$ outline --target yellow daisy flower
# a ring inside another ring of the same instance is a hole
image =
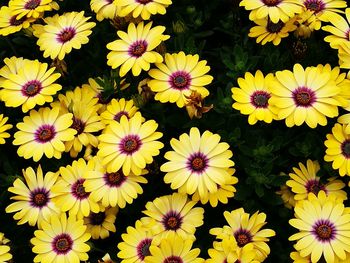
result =
[[[118,213],[118,207],[111,208],[106,208],[102,209],[104,210],[97,213],[90,212],[89,216],[84,218],[84,223],[87,227],[87,228],[86,232],[91,234],[91,238],[94,239],[104,239],[108,237],[109,237],[110,233],[108,232],[116,232],[115,222],[117,213]]]
[[[0,231],[0,262],[6,262],[11,260],[12,258],[12,254],[10,252],[10,247],[11,246],[7,245],[10,241],[9,239],[5,238],[4,233],[1,233]]]
[[[327,134],[327,139],[324,143],[327,148],[325,153],[324,160],[328,162],[332,162],[332,166],[335,170],[339,169],[339,176],[350,175],[350,134],[346,132],[346,125],[341,125],[337,123],[332,129],[332,134]]]
[[[193,194],[197,189],[200,199],[206,198],[208,192],[213,193],[217,192],[218,187],[227,183],[235,170],[229,170],[235,163],[229,159],[233,156],[232,152],[229,148],[229,144],[220,141],[220,135],[206,131],[201,135],[197,127],[193,127],[188,134],[184,133],[178,139],[172,138],[170,143],[174,151],[168,151],[164,156],[168,161],[160,167],[161,172],[166,172],[164,178],[164,182],[170,184],[172,189],[179,189],[180,193]]]
[[[132,14],[133,18],[141,17],[144,20],[149,20],[151,15],[159,14],[164,15],[166,12],[166,8],[173,3],[172,2],[171,0],[117,0],[116,2],[117,6],[121,8],[119,15],[122,17],[124,17],[130,14]]]
[[[40,165],[39,165],[36,173],[31,167],[22,170],[24,181],[18,178],[14,181],[13,186],[8,188],[9,192],[17,194],[9,199],[17,200],[6,207],[6,213],[11,213],[16,212],[13,219],[18,220],[18,225],[27,223],[32,226],[38,225],[39,229],[42,227],[42,222],[49,219],[50,216],[54,215],[58,216],[61,212],[59,208],[52,202],[52,198],[56,195],[51,191],[51,187],[56,183],[58,177],[58,173],[47,172],[43,177],[43,172]]]
[[[2,85],[5,80],[9,79],[12,74],[18,74],[19,70],[23,67],[24,61],[28,61],[28,60],[21,57],[18,58],[14,56],[10,57],[12,58],[5,58],[3,61],[5,65],[4,66],[0,68],[0,87],[2,87]]]
[[[350,25],[349,26],[350,20],[350,7],[345,10],[346,19],[344,18],[340,15],[335,15],[333,16],[337,19],[331,19],[329,22],[333,25],[327,25],[322,27],[322,31],[323,30],[332,34],[327,36],[323,39],[327,42],[329,42],[330,46],[335,49],[338,49],[341,44],[344,43],[348,43],[349,41]]]
[[[37,19],[38,18],[46,11],[50,11],[53,9],[52,6],[52,0],[10,0],[9,3],[9,7],[12,11],[12,14],[18,16],[15,18],[20,19],[23,17],[33,18]]]
[[[90,239],[91,235],[85,231],[87,227],[83,225],[83,220],[77,220],[74,215],[67,218],[65,213],[62,213],[60,217],[52,216],[48,221],[44,221],[42,230],[38,230],[34,231],[34,236],[30,241],[33,245],[32,251],[37,254],[34,259],[34,262],[50,262],[55,263],[64,262],[77,263],[88,260],[88,256],[87,252],[90,250],[90,246],[86,242]]]
[[[117,1],[113,0],[91,0],[90,3],[91,10],[96,13],[96,18],[99,22],[105,19],[114,19],[118,14],[120,9],[117,5]]]
[[[232,106],[234,109],[239,110],[242,114],[249,115],[248,122],[250,125],[254,125],[258,121],[263,121],[267,123],[271,123],[277,117],[275,113],[277,109],[269,104],[268,101],[271,96],[271,94],[268,88],[270,82],[274,80],[273,74],[271,73],[264,77],[262,72],[259,70],[257,70],[254,77],[250,72],[246,72],[244,78],[238,78],[237,83],[238,81],[239,88],[234,87],[231,89],[232,93],[232,97],[235,101]]]
[[[289,237],[290,241],[296,241],[295,249],[299,251],[301,256],[304,257],[311,255],[311,262],[318,262],[323,254],[325,261],[328,262],[334,262],[335,258],[343,260],[346,258],[346,251],[350,251],[350,234],[348,230],[350,226],[350,217],[349,210],[345,210],[342,200],[336,199],[336,196],[332,195],[327,196],[324,191],[320,191],[317,196],[311,192],[308,196],[308,199],[298,202],[294,210],[295,212],[295,218],[289,220],[289,224],[300,231],[299,232]]]
[[[313,11],[317,18],[321,21],[325,22],[329,22],[332,20],[337,19],[337,13],[343,13],[342,8],[346,8],[348,6],[347,5],[346,1],[342,0],[303,0],[303,4],[306,10]]]
[[[23,28],[24,29],[29,27],[31,22],[33,22],[33,19],[25,17],[20,18],[22,19],[17,19],[17,16],[12,14],[12,9],[11,9],[7,6],[2,6],[0,10],[0,35],[5,36],[12,34],[19,31]]]
[[[296,16],[295,24],[297,27],[294,32],[294,35],[298,38],[303,38],[305,39],[310,37],[312,32],[315,30],[319,30],[321,27],[321,23],[316,17],[313,11],[308,10],[304,10],[304,11]]]
[[[145,257],[144,262],[147,263],[172,262],[183,263],[181,262],[192,263],[205,263],[204,259],[198,257],[200,253],[200,249],[196,248],[192,249],[193,240],[183,238],[171,232],[168,236],[161,240],[160,245],[158,246],[152,244],[149,248],[150,252],[149,256]]]
[[[130,23],[126,32],[119,30],[117,33],[120,39],[114,41],[107,44],[107,49],[111,50],[107,56],[107,64],[114,69],[120,66],[119,74],[121,77],[125,76],[128,71],[132,70],[132,74],[135,76],[139,76],[142,70],[148,71],[150,68],[150,63],[160,63],[163,61],[163,57],[158,53],[154,49],[162,43],[160,42],[167,40],[170,36],[161,34],[167,29],[163,26],[157,26],[152,28],[152,22],[146,23],[146,26],[143,21],[138,24]]]
[[[143,226],[140,220],[136,220],[135,227],[128,226],[125,233],[121,235],[123,241],[118,244],[118,249],[120,250],[117,255],[121,260],[121,263],[127,263],[125,262],[134,263],[144,263],[145,257],[150,255],[149,246],[150,248],[151,244],[159,245],[159,243],[155,243],[152,232],[147,228]]]
[[[85,178],[82,176],[90,170],[83,158],[80,159],[73,161],[72,165],[69,165],[65,167],[60,167],[59,172],[61,176],[56,184],[52,187],[52,191],[55,195],[53,201],[59,208],[60,206],[62,212],[69,211],[69,215],[75,216],[79,219],[85,217],[89,215],[91,211],[95,213],[99,212],[100,208],[98,203],[91,199],[89,191],[88,193],[84,186]]]
[[[311,192],[317,195],[320,190],[324,191],[327,195],[330,194],[336,195],[339,199],[343,200],[347,200],[347,195],[345,191],[341,190],[346,186],[341,180],[336,180],[336,177],[329,178],[328,183],[324,184],[320,182],[320,179],[317,175],[317,173],[320,169],[319,163],[316,161],[307,160],[307,166],[299,162],[299,168],[293,167],[294,173],[289,173],[290,181],[289,179],[286,183],[287,186],[291,187],[292,192],[295,193],[294,198],[297,201],[307,199],[309,193]]]
[[[128,119],[134,116],[138,109],[134,104],[133,100],[129,100],[127,101],[123,98],[119,99],[112,99],[110,103],[108,104],[106,110],[100,114],[102,119],[101,121],[107,125],[111,123],[116,121],[119,122],[121,117],[121,116],[125,115]]]
[[[185,53],[181,51],[182,52],[171,54],[165,54],[165,63],[156,63],[157,69],[151,69],[148,74],[153,78],[147,84],[152,91],[156,93],[155,98],[163,103],[168,102],[175,103],[181,108],[185,106],[187,100],[185,96],[189,97],[194,90],[201,94],[203,98],[209,95],[209,91],[204,86],[208,85],[212,82],[213,78],[212,76],[205,74],[209,72],[210,68],[207,64],[206,60],[199,61],[199,55],[185,55]]]
[[[164,144],[156,140],[162,137],[162,133],[156,131],[158,124],[153,120],[149,120],[143,123],[141,114],[138,112],[130,119],[123,115],[120,120],[120,122],[114,122],[107,126],[103,132],[99,137],[99,142],[97,155],[101,160],[102,164],[105,165],[108,173],[118,172],[121,168],[123,173],[127,177],[131,172],[135,175],[141,175],[144,168],[149,164],[153,162],[153,157],[159,155],[159,150],[164,147]]]
[[[42,63],[37,60],[24,60],[22,66],[16,74],[9,75],[8,78],[1,83],[0,97],[7,107],[17,107],[22,106],[22,111],[25,113],[32,109],[37,105],[42,105],[48,102],[52,102],[53,98],[52,96],[62,89],[61,85],[54,83],[61,75],[60,73],[54,73],[56,67],[48,68],[48,63]]]
[[[296,14],[302,13],[302,3],[298,0],[242,0],[239,4],[239,6],[243,6],[246,10],[250,10],[249,19],[253,21],[261,19],[269,18],[273,23],[278,23],[279,20],[286,22]]]
[[[66,54],[70,53],[72,49],[80,49],[82,44],[85,44],[89,42],[88,36],[92,33],[91,29],[97,24],[93,22],[87,22],[90,17],[84,17],[84,11],[80,12],[67,12],[60,16],[56,14],[57,15],[45,19],[46,25],[33,25],[34,30],[33,34],[38,37],[37,45],[39,45],[41,51],[44,51],[43,57],[49,57],[52,59],[58,58],[59,60],[63,60]]]
[[[317,67],[308,67],[305,69],[299,64],[295,64],[293,68],[293,72],[286,70],[276,72],[276,81],[269,87],[272,94],[272,96],[269,101],[270,103],[278,108],[278,119],[285,119],[286,127],[291,127],[295,125],[300,126],[305,122],[309,127],[314,128],[319,124],[323,126],[327,124],[326,116],[331,118],[338,116],[338,107],[336,107],[342,103],[335,97],[339,94],[340,89],[331,77],[331,72],[326,72]]]
[[[213,228],[210,230],[210,234],[215,235],[219,239],[224,239],[229,238],[233,235],[234,236],[238,246],[241,248],[247,244],[252,243],[256,252],[256,260],[261,262],[270,254],[270,249],[266,242],[269,241],[269,237],[275,236],[275,231],[268,229],[261,229],[266,223],[266,214],[257,212],[251,216],[247,213],[245,213],[243,208],[239,208],[230,212],[226,211],[224,212],[224,216],[229,225],[226,225],[221,228]]]
[[[339,64],[340,68],[350,69],[350,43],[346,42],[339,44],[338,52]]]
[[[92,199],[97,202],[101,202],[104,207],[110,206],[114,207],[117,206],[123,209],[126,205],[126,203],[131,204],[133,200],[137,198],[138,194],[142,194],[143,190],[140,183],[147,183],[147,179],[141,175],[144,175],[148,173],[148,171],[144,169],[140,175],[136,176],[131,173],[127,176],[123,175],[122,169],[116,172],[108,173],[106,170],[105,166],[102,165],[98,157],[94,157],[88,162],[89,170],[87,173],[83,174],[84,180],[84,187],[88,193],[89,192]]]
[[[4,115],[2,114],[0,114],[0,144],[5,144],[5,139],[10,137],[11,135],[7,132],[5,132],[13,127],[13,125],[11,124],[5,123],[8,121],[8,117],[4,117]]]
[[[309,263],[311,262],[311,258],[310,256],[302,257],[298,251],[295,251],[290,253],[290,257],[293,261],[293,263]]]
[[[249,37],[256,38],[256,43],[260,43],[264,45],[268,42],[272,42],[276,46],[280,44],[282,38],[288,37],[289,32],[295,31],[297,27],[295,24],[296,19],[295,17],[284,23],[281,21],[274,23],[267,19],[253,20],[258,25],[251,28],[248,34]]]
[[[68,113],[67,114],[59,115],[59,108],[55,107],[51,109],[47,107],[45,108],[41,108],[37,111],[35,110],[31,110],[28,116],[23,117],[23,122],[17,123],[16,127],[19,131],[14,134],[14,138],[13,145],[20,145],[17,151],[18,155],[27,159],[32,158],[36,162],[40,160],[44,154],[48,158],[56,157],[55,158],[60,160],[61,155],[65,148],[63,142],[68,141],[73,139],[76,132],[75,130],[70,128],[71,124],[73,123],[72,118],[72,114]]]
[[[152,202],[147,202],[146,209],[142,212],[148,216],[141,219],[142,223],[151,230],[156,240],[161,240],[169,235],[169,233],[174,232],[186,240],[195,240],[194,234],[197,227],[201,226],[203,222],[204,209],[200,207],[194,207],[196,202],[188,200],[187,195],[183,195],[178,193],[172,193],[174,194],[158,197]]]
[[[285,208],[292,209],[295,205],[296,202],[294,198],[294,194],[287,185],[283,185],[279,188],[281,189],[275,193],[279,195],[280,195],[282,200],[283,200]]]

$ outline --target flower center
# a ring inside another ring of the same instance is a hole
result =
[[[263,3],[268,6],[275,6],[279,4],[280,2],[280,0],[262,0]]]
[[[138,40],[131,45],[129,49],[129,55],[134,56],[132,57],[137,57],[137,58],[143,55],[146,51],[148,46],[146,41],[142,40]]]
[[[145,5],[151,2],[153,2],[153,0],[137,0],[135,1],[141,4],[144,4]]]
[[[123,115],[127,117],[129,120],[129,117],[128,112],[124,111],[122,111],[118,112],[116,115],[115,113],[114,120],[118,122],[119,122],[121,118]]]
[[[42,87],[41,82],[40,82],[36,80],[32,80],[23,85],[21,91],[24,96],[28,97],[32,97],[36,95],[41,91]]]
[[[35,138],[38,142],[43,143],[45,143],[52,140],[55,136],[56,133],[55,130],[54,126],[50,125],[43,125],[37,129],[35,133]]]
[[[316,236],[318,240],[323,242],[327,242],[335,237],[336,231],[335,226],[328,220],[322,220],[324,219],[317,221],[313,227],[313,232]]]
[[[100,212],[98,213],[91,213],[89,217],[90,219],[91,224],[94,225],[102,225],[102,224],[104,221],[106,217],[105,212]]]
[[[273,22],[269,20],[266,28],[268,32],[272,33],[276,33],[280,32],[280,30],[284,27],[284,23],[282,21],[276,22],[278,23],[273,23]]]
[[[170,84],[173,89],[181,90],[185,90],[189,88],[191,81],[191,76],[187,72],[181,71],[180,71],[173,73],[170,77]]]
[[[36,8],[40,5],[41,1],[39,0],[29,0],[24,6],[25,9],[32,10]]]
[[[84,187],[83,184],[85,180],[86,179],[78,179],[72,186],[71,191],[74,196],[78,199],[84,199],[88,198],[88,197],[90,193],[88,193],[86,192]]]
[[[326,191],[325,186],[319,182],[320,181],[315,179],[313,180],[309,180],[306,185],[307,192],[309,193],[311,192],[315,194],[316,196],[320,190]]]
[[[81,134],[84,131],[85,127],[85,123],[80,119],[74,117],[73,120],[73,124],[72,122],[71,128],[75,129],[77,131],[77,135]]]
[[[49,200],[49,192],[44,188],[40,188],[36,189],[30,193],[30,201],[31,205],[35,207],[39,207],[40,208],[45,206]]]
[[[126,180],[126,176],[123,174],[121,170],[117,171],[119,172],[109,173],[107,173],[104,175],[105,181],[109,186],[114,187],[118,187],[122,185]]]
[[[268,106],[268,101],[271,96],[270,95],[270,94],[264,91],[256,91],[251,95],[250,99],[251,103],[252,104],[257,108],[267,108]]]
[[[57,38],[59,42],[64,43],[65,43],[71,40],[76,34],[76,30],[74,28],[70,27],[64,29],[58,34]]]
[[[73,241],[69,235],[64,233],[55,237],[53,241],[52,242],[52,247],[56,254],[60,255],[62,254],[66,254],[72,249]]]
[[[183,263],[183,261],[180,257],[176,256],[170,256],[166,258],[163,260],[163,263]]]
[[[122,153],[129,155],[131,155],[139,149],[142,144],[142,143],[138,136],[136,135],[129,135],[122,139],[122,140],[119,146]]]
[[[347,159],[350,158],[350,140],[345,140],[341,145],[341,149],[343,156],[347,158]]]
[[[143,261],[145,257],[150,255],[149,247],[150,247],[152,240],[152,239],[147,238],[145,239],[144,239],[138,244],[137,249],[137,253],[140,260]]]
[[[174,211],[170,211],[164,216],[162,222],[166,230],[176,230],[180,228],[182,224],[182,218],[178,212]]]
[[[296,105],[296,106],[305,107],[310,107],[316,101],[315,92],[312,90],[308,88],[304,87],[299,87],[294,91],[293,92],[293,98]]]
[[[188,161],[187,166],[192,172],[201,173],[207,168],[208,164],[208,160],[206,156],[203,153],[199,152],[194,154],[193,154],[189,157]]]
[[[243,247],[247,244],[251,242],[252,238],[250,232],[244,229],[238,229],[234,234],[234,236],[236,240],[237,244],[239,247]]]
[[[22,24],[26,19],[26,17],[22,17],[22,18],[17,20],[16,17],[18,16],[14,15],[16,16],[12,16],[9,21],[10,25],[13,26],[18,26]]]
[[[321,11],[325,8],[325,5],[323,1],[321,0],[308,0],[304,1],[304,3],[305,7],[309,10],[314,11],[314,13],[317,13]]]

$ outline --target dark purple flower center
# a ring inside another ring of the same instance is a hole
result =
[[[268,6],[276,6],[282,1],[280,0],[262,0],[263,3]]]
[[[117,171],[119,172],[109,173],[104,174],[104,178],[106,183],[111,187],[119,187],[126,181],[126,177],[122,172],[122,170]]]
[[[129,55],[137,58],[141,56],[146,52],[147,48],[148,45],[146,41],[142,40],[139,40],[135,42],[129,47]]]
[[[332,224],[329,220],[325,220],[321,219],[314,224],[312,232],[316,237],[319,241],[324,242],[328,242],[336,237],[336,229],[333,223]]]
[[[270,94],[264,91],[255,91],[250,97],[251,104],[253,105],[257,108],[267,108],[268,106],[268,101],[271,96]]]
[[[129,155],[131,155],[139,149],[142,144],[141,140],[140,140],[139,136],[135,135],[128,135],[122,139],[119,145],[119,148],[122,153]]]
[[[144,4],[145,5],[151,2],[153,2],[153,0],[137,0],[135,1],[141,4]]]
[[[191,78],[190,74],[184,71],[178,71],[173,73],[172,73],[171,77],[170,75],[169,83],[173,89],[182,90],[184,90],[188,89],[191,83]]]
[[[42,87],[42,85],[40,81],[36,80],[33,80],[28,82],[23,85],[21,91],[23,95],[24,96],[28,97],[32,97],[36,95],[41,91]]]
[[[68,28],[64,28],[57,36],[57,40],[62,43],[65,43],[69,41],[76,35],[76,31],[75,29],[71,27],[66,27]]]
[[[98,213],[91,213],[89,216],[90,221],[92,225],[102,225],[102,224],[104,221],[106,217],[106,216],[105,212],[100,212]]]
[[[127,111],[122,111],[118,112],[116,115],[115,113],[114,120],[115,120],[119,122],[121,118],[123,115],[127,117],[129,120],[129,116]]]
[[[78,199],[84,199],[88,198],[88,197],[90,193],[88,193],[86,192],[84,187],[83,184],[85,180],[86,179],[79,179],[72,185],[71,189],[71,193]]]
[[[163,218],[162,223],[164,226],[166,230],[173,230],[175,231],[181,227],[182,223],[182,218],[180,214],[178,212],[174,211],[169,211]]]
[[[272,33],[276,33],[280,32],[283,27],[284,27],[284,23],[282,21],[276,22],[278,23],[273,23],[273,22],[269,20],[266,28],[268,32]]]
[[[85,124],[82,120],[75,117],[73,119],[73,124],[72,122],[71,128],[75,129],[77,131],[77,135],[81,134],[84,130],[85,128]]]
[[[240,247],[244,247],[244,246],[252,241],[252,237],[250,232],[248,230],[244,229],[238,229],[234,234],[234,236],[236,240],[238,246]]]
[[[350,158],[350,140],[345,140],[341,145],[341,147],[342,155],[348,159]]]
[[[29,0],[24,6],[24,8],[28,10],[32,10],[36,8],[40,5],[41,1],[42,0]]]
[[[190,157],[189,157],[187,162],[187,166],[192,172],[201,173],[208,167],[208,160],[206,156],[202,153],[200,152],[192,154]]]
[[[150,247],[152,240],[153,239],[145,238],[137,245],[137,252],[138,258],[142,261],[143,261],[145,257],[150,255],[149,247]]]
[[[73,242],[72,238],[67,234],[64,233],[59,235],[54,238],[51,244],[52,248],[56,254],[61,255],[63,254],[64,255],[68,253],[68,252],[72,250]]]
[[[305,2],[304,0],[304,4],[306,8],[307,9],[313,11],[314,11],[315,15],[316,14],[321,11],[325,9],[325,3],[321,0],[306,0]]]
[[[46,206],[46,205],[49,200],[49,192],[47,189],[43,188],[38,188],[30,192],[30,204],[34,207],[42,208],[42,207]]]
[[[10,25],[13,26],[18,26],[22,24],[26,19],[26,17],[22,17],[21,19],[16,19],[17,16],[15,15],[16,16],[12,16],[9,21]]]
[[[326,192],[325,186],[321,183],[320,182],[319,180],[315,179],[311,180],[309,180],[306,185],[306,188],[308,193],[312,192],[313,193],[316,195],[318,194],[318,192],[322,190]]]
[[[45,143],[52,140],[55,136],[56,132],[54,126],[50,125],[44,124],[37,129],[35,133],[35,137],[36,141],[41,143]]]
[[[295,103],[296,106],[303,107],[310,107],[316,100],[315,92],[312,90],[306,87],[298,87],[297,89],[293,91],[293,99]]]
[[[183,260],[178,256],[170,256],[168,257],[163,260],[163,263],[183,263]]]

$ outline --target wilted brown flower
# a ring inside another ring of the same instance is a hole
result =
[[[192,120],[193,117],[200,118],[202,117],[203,113],[205,113],[209,111],[213,108],[213,104],[212,104],[208,106],[204,106],[204,101],[201,95],[201,94],[196,91],[192,91],[191,95],[189,96],[185,96],[187,100],[185,105],[189,116]]]

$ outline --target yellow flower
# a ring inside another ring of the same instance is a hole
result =
[[[296,202],[294,198],[294,194],[287,185],[283,185],[279,188],[281,189],[275,193],[281,195],[281,197],[284,203],[284,206],[289,209],[292,209],[295,205]]]
[[[340,68],[350,69],[350,43],[346,42],[339,44],[338,52],[339,64]]]
[[[276,108],[270,105],[268,101],[271,96],[269,89],[270,84],[274,79],[272,72],[265,77],[264,77],[262,72],[259,70],[255,72],[255,76],[248,72],[246,72],[244,78],[238,78],[237,83],[238,81],[239,88],[234,87],[231,89],[232,93],[232,97],[235,101],[232,106],[235,109],[239,110],[242,114],[249,115],[248,122],[250,125],[254,125],[258,121],[263,121],[267,123],[271,123],[271,121],[277,118],[276,113]]]
[[[198,128],[194,127],[190,130],[189,135],[185,133],[180,136],[179,140],[172,138],[170,143],[174,151],[168,151],[164,156],[168,161],[160,167],[161,172],[166,172],[164,178],[164,182],[170,184],[172,189],[179,189],[179,193],[192,194],[197,190],[200,198],[207,199],[208,192],[213,193],[217,192],[218,186],[225,185],[230,179],[235,170],[229,168],[233,166],[234,162],[230,159],[233,155],[231,150],[229,150],[229,144],[220,141],[220,135],[206,131],[201,135]]]
[[[114,122],[107,126],[103,132],[99,137],[99,142],[97,155],[101,160],[102,164],[105,165],[108,173],[118,172],[121,168],[123,173],[127,177],[131,172],[135,175],[141,175],[144,168],[149,164],[153,162],[153,156],[159,155],[159,150],[164,147],[164,144],[156,140],[162,137],[162,133],[156,131],[158,124],[153,120],[149,120],[143,123],[141,114],[138,112],[130,119],[123,115],[120,120],[120,122]]]
[[[270,103],[278,108],[278,119],[285,119],[286,127],[291,127],[295,125],[300,126],[305,122],[309,127],[314,128],[319,124],[323,126],[327,124],[326,116],[331,118],[338,116],[338,108],[337,106],[343,103],[336,97],[339,93],[340,89],[332,77],[331,72],[327,72],[318,67],[308,67],[305,69],[299,64],[295,64],[293,68],[293,72],[286,70],[276,72],[276,81],[269,87],[272,94],[272,96],[269,101]]]
[[[91,10],[96,13],[96,19],[99,21],[101,21],[105,19],[113,19],[118,16],[116,15],[119,13],[119,9],[117,5],[117,1],[113,0],[91,0],[90,3]]]
[[[10,246],[8,245],[7,244],[11,241],[6,238],[5,238],[4,234],[0,232],[0,262],[9,262],[12,258],[12,254],[10,252]]]
[[[336,196],[332,195],[326,195],[324,191],[320,191],[317,196],[311,192],[308,196],[308,199],[298,202],[295,207],[295,218],[289,220],[289,224],[300,231],[299,232],[289,237],[290,241],[297,241],[296,245],[293,247],[300,252],[300,256],[305,257],[311,254],[311,262],[318,262],[323,254],[325,262],[335,262],[335,259],[339,259],[344,260],[346,257],[346,251],[350,251],[350,234],[348,230],[350,226],[350,215],[349,210],[345,210],[342,200],[336,199]]]
[[[5,58],[4,60],[4,64],[5,64],[0,70],[0,86],[1,88],[4,81],[9,79],[12,74],[18,74],[19,70],[23,67],[25,61],[29,61],[28,60],[21,57],[18,58],[14,56],[10,57],[12,58]]]
[[[137,18],[141,16],[143,20],[149,20],[151,15],[160,14],[164,15],[166,12],[166,8],[173,3],[172,2],[171,0],[119,0],[117,1],[116,2],[117,6],[121,8],[119,15],[122,17],[124,17],[130,14],[132,14],[133,18]]]
[[[6,213],[11,213],[16,212],[13,219],[18,220],[18,225],[23,224],[28,222],[31,227],[37,225],[39,229],[42,227],[42,222],[49,219],[52,215],[56,216],[60,215],[61,211],[52,201],[52,198],[56,196],[51,190],[52,186],[56,183],[58,177],[58,173],[47,172],[43,177],[43,172],[40,165],[39,165],[36,173],[31,167],[22,170],[24,181],[18,178],[14,181],[13,186],[8,188],[8,191],[17,195],[10,198],[11,200],[17,200],[6,207]]]
[[[332,134],[327,134],[327,139],[324,143],[327,148],[325,153],[324,160],[330,162],[332,162],[332,166],[335,170],[339,169],[339,174],[342,176],[346,175],[350,175],[350,134],[346,132],[346,125],[341,125],[337,123],[332,129]]]
[[[295,37],[300,37],[305,39],[310,37],[312,32],[315,30],[319,30],[321,26],[321,22],[317,19],[313,11],[308,10],[304,10],[304,11],[296,16],[296,19],[295,24],[297,27],[294,32]]]
[[[153,78],[147,84],[153,92],[156,92],[155,99],[160,101],[163,103],[167,102],[176,103],[179,108],[185,107],[186,97],[191,95],[192,91],[196,91],[201,94],[203,98],[209,95],[209,91],[204,87],[213,81],[213,77],[205,73],[209,72],[210,68],[207,64],[206,60],[199,61],[199,55],[185,55],[185,53],[181,51],[182,52],[171,54],[165,54],[165,63],[156,63],[157,69],[151,69],[148,74]]]
[[[10,137],[10,134],[7,132],[5,132],[13,127],[13,125],[11,124],[5,123],[8,121],[8,117],[4,117],[4,115],[2,114],[0,114],[0,144],[5,144],[5,139]]]
[[[91,234],[92,239],[104,239],[108,237],[109,237],[109,232],[116,232],[115,222],[117,213],[118,211],[118,207],[110,208],[106,207],[108,208],[103,208],[101,212],[96,213],[90,212],[89,216],[84,218],[84,223],[87,227],[87,228],[86,232]]]
[[[9,7],[12,11],[13,16],[15,14],[17,19],[21,19],[23,17],[33,18],[36,19],[40,17],[45,11],[51,11],[53,8],[52,3],[53,5],[52,0],[10,0],[9,3]]]
[[[132,70],[132,74],[135,76],[139,76],[142,70],[148,71],[150,68],[150,63],[160,63],[164,60],[160,54],[153,50],[163,41],[167,40],[170,36],[161,34],[167,29],[163,26],[157,26],[151,29],[152,22],[146,23],[146,26],[143,21],[138,24],[130,23],[126,32],[119,30],[117,33],[120,39],[114,41],[107,44],[107,49],[111,50],[107,56],[107,64],[114,69],[120,66],[119,74],[121,77],[126,75],[128,71]]]
[[[274,23],[266,18],[267,19],[253,20],[258,25],[251,28],[248,36],[251,37],[256,38],[256,43],[260,43],[264,45],[268,42],[272,42],[276,46],[280,44],[282,38],[288,37],[289,33],[293,31],[298,27],[294,24],[296,19],[295,17],[284,23],[281,21]]]
[[[55,195],[53,202],[60,208],[63,213],[69,211],[69,215],[76,216],[78,219],[89,216],[91,210],[94,213],[100,212],[100,208],[98,203],[91,199],[89,191],[88,193],[84,186],[85,179],[83,175],[88,172],[90,167],[88,167],[84,159],[80,158],[80,159],[73,161],[72,165],[69,165],[65,167],[60,167],[59,172],[61,176],[56,184],[52,187],[52,191]]]
[[[243,208],[239,208],[230,212],[226,211],[224,212],[224,216],[229,225],[224,225],[223,228],[213,228],[210,230],[210,234],[215,235],[219,239],[223,240],[224,239],[229,238],[233,235],[236,241],[238,246],[241,248],[250,243],[254,244],[254,249],[256,252],[256,259],[260,262],[264,261],[269,254],[270,253],[270,249],[266,242],[269,241],[269,237],[276,235],[274,231],[270,229],[261,229],[265,224],[266,214],[257,212],[251,216],[247,213],[245,213]]]
[[[332,34],[327,36],[323,39],[329,43],[332,48],[337,49],[343,44],[341,43],[345,43],[349,42],[350,22],[350,8],[345,9],[346,19],[344,18],[340,15],[334,15],[335,19],[331,19],[329,22],[333,25],[327,25],[322,27],[322,31],[323,30]]]
[[[343,11],[339,9],[348,7],[346,1],[342,0],[303,0],[303,4],[306,10],[312,11],[320,21],[326,22],[330,22],[331,20],[338,19],[338,17],[337,13],[343,13]]]
[[[17,151],[18,155],[27,159],[32,158],[36,162],[40,160],[44,154],[48,158],[56,157],[55,158],[60,160],[61,155],[65,148],[63,142],[68,141],[73,139],[76,132],[75,130],[70,128],[71,124],[73,123],[72,118],[72,114],[68,113],[67,114],[59,115],[59,108],[55,107],[51,109],[46,107],[47,108],[41,108],[37,111],[35,110],[31,110],[28,116],[23,117],[23,122],[17,123],[16,127],[19,131],[14,134],[14,138],[13,145],[20,145]]]
[[[52,59],[58,58],[59,60],[63,60],[66,54],[70,53],[72,49],[80,49],[82,44],[85,44],[89,42],[88,36],[92,33],[91,29],[96,25],[94,22],[87,22],[90,18],[84,16],[84,11],[80,12],[67,12],[60,16],[57,14],[52,17],[45,18],[46,25],[33,25],[34,30],[33,34],[38,37],[37,43],[39,46],[41,51],[44,51],[43,57],[49,57]]]
[[[279,19],[283,22],[287,22],[290,18],[294,17],[294,15],[302,12],[302,3],[297,0],[242,0],[239,4],[240,6],[244,6],[246,10],[250,10],[249,19],[253,21],[260,19],[265,19],[269,18],[273,23],[278,23]]]
[[[311,260],[310,256],[302,257],[298,251],[295,251],[290,253],[290,257],[293,261],[293,263],[310,263],[311,261]]]
[[[62,74],[54,73],[55,67],[48,69],[48,64],[39,62],[38,60],[24,60],[21,68],[14,74],[8,76],[0,85],[2,88],[0,91],[0,97],[7,107],[17,107],[22,106],[22,111],[25,113],[32,109],[37,105],[42,105],[48,102],[53,102],[53,97],[62,87],[61,85],[54,83]]]
[[[33,19],[25,17],[20,18],[22,19],[17,19],[17,16],[12,14],[12,9],[11,9],[7,6],[2,6],[0,10],[0,35],[5,36],[12,34],[19,31],[23,28],[24,29],[29,27],[31,22],[33,22]]]
[[[43,229],[34,231],[34,236],[30,241],[33,245],[32,251],[37,254],[34,259],[34,262],[48,262],[57,263],[62,262],[77,263],[88,260],[88,256],[87,252],[90,250],[90,246],[86,242],[91,238],[90,234],[85,232],[87,227],[83,225],[83,220],[76,220],[75,216],[70,216],[67,218],[65,213],[62,213],[60,217],[53,216],[47,221],[43,221]]]

